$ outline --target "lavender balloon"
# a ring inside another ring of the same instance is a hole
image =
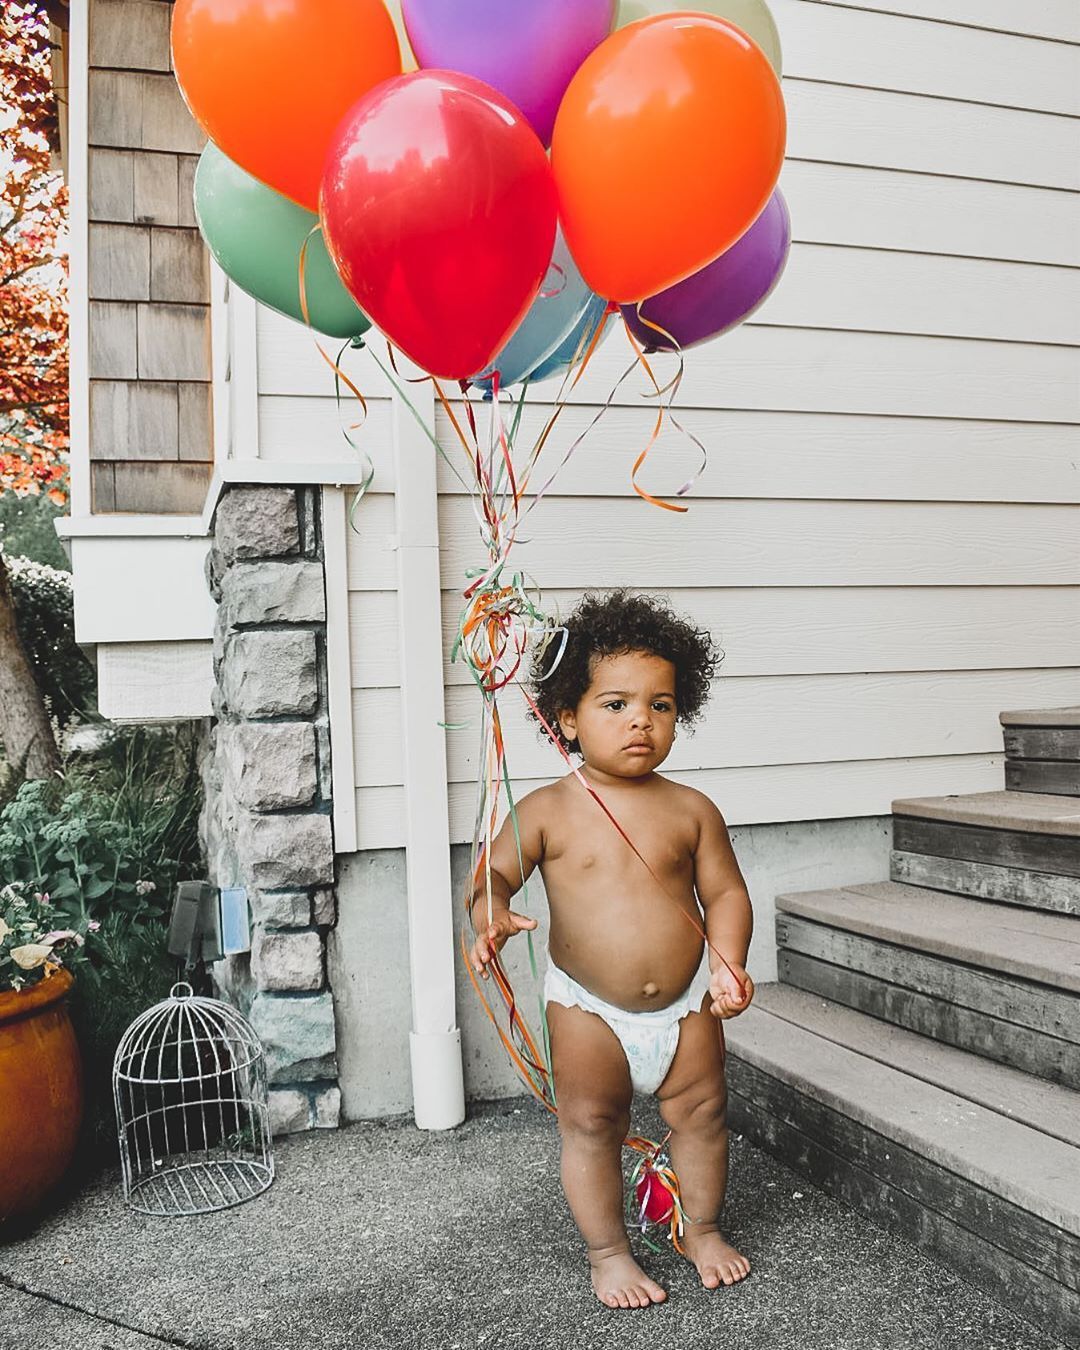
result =
[[[567,86],[584,59],[613,30],[617,0],[452,0],[402,0],[402,12],[409,40],[420,67],[449,69],[476,76],[504,94],[520,109],[546,147],[549,143],[557,111]]]
[[[640,304],[641,317],[667,331],[684,350],[730,330],[752,314],[772,291],[784,270],[790,246],[790,217],[782,193],[777,188],[755,222],[738,241],[706,267]],[[673,344],[640,320],[637,305],[624,305],[620,307],[633,336],[648,350],[673,350]]]

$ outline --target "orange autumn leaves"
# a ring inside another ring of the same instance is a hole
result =
[[[31,496],[44,493],[60,506],[68,500],[68,342],[66,234],[67,190],[50,153],[56,140],[56,105],[51,82],[49,30],[43,4],[11,3],[0,8],[0,490]]]

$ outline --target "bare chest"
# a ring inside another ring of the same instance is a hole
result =
[[[645,803],[633,809],[610,803],[618,828],[594,801],[586,800],[548,831],[543,869],[547,890],[640,886],[652,871],[661,881],[682,890],[693,886],[693,852],[697,841],[694,823],[673,809],[662,809]]]

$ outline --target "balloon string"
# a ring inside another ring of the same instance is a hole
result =
[[[429,425],[410,398],[402,385],[402,381],[409,383],[423,383],[433,377],[425,377],[421,380],[411,380],[398,374],[392,359],[392,349],[387,344],[391,355],[391,364],[392,370],[388,370],[372,347],[367,348],[369,355],[405,405],[416,422],[439,455],[446,463],[467,493],[471,493],[473,489],[464,478]]]
[[[689,492],[707,465],[708,457],[704,446],[698,437],[686,429],[673,414],[672,407],[680,389],[685,369],[685,362],[681,347],[674,335],[641,313],[642,302],[637,302],[636,317],[641,324],[663,337],[678,357],[678,365],[675,373],[665,386],[659,386],[644,350],[624,319],[624,330],[638,361],[644,369],[653,387],[653,392],[645,397],[661,399],[668,393],[668,400],[658,406],[658,415],[650,441],[636,458],[631,475],[631,482],[635,492],[650,503],[672,511],[680,512],[688,509],[678,504],[662,501],[643,489],[637,481],[637,475],[660,434],[665,416],[677,431],[696,446],[702,458],[696,471],[676,491],[675,496],[682,496]]]
[[[559,390],[559,399],[521,472],[515,469],[512,452],[520,426],[526,390],[518,399],[509,431],[503,415],[500,378],[496,372],[492,384],[492,427],[486,455],[481,452],[475,414],[466,383],[461,386],[468,435],[436,377],[404,378],[398,371],[393,348],[387,344],[391,374],[373,352],[372,357],[470,495],[491,554],[488,567],[473,571],[452,657],[463,655],[484,699],[481,761],[473,836],[470,899],[484,886],[490,918],[492,911],[491,850],[497,823],[500,784],[505,789],[518,857],[522,864],[520,830],[511,784],[496,693],[517,678],[531,642],[541,662],[549,645],[559,641],[553,662],[540,678],[549,678],[562,658],[568,631],[547,618],[530,596],[524,574],[516,573],[508,586],[499,582],[517,535],[520,520],[546,493],[556,475],[552,474],[522,512],[521,506],[532,472],[557,420],[589,364],[615,305],[610,305],[591,332],[583,335]],[[462,955],[472,984],[518,1076],[549,1112],[557,1112],[545,1010],[540,1000],[542,1040],[536,1041],[522,1013],[501,959],[497,955],[488,968],[505,1010],[505,1029],[473,971],[464,929],[461,935]],[[475,486],[467,484],[401,385],[429,381],[475,477]],[[637,1169],[665,1186],[673,1198],[671,1237],[678,1248],[684,1220],[677,1176],[658,1160],[661,1146],[629,1135],[625,1145],[643,1155]],[[665,887],[594,789],[573,764],[543,717],[540,722],[575,774],[659,886],[728,969],[741,989],[745,987],[703,930]],[[642,354],[635,347],[636,359],[616,384],[606,402],[563,457],[562,468],[611,404],[619,387],[640,360],[658,396],[678,386],[678,377],[661,390]],[[533,975],[539,979],[531,933],[527,943]],[[341,372],[348,386],[360,394]],[[644,1211],[637,1218],[644,1227]]]
[[[536,442],[522,476],[523,493],[539,457],[558,419],[569,400],[570,395],[585,372],[598,346],[609,317],[617,307],[610,302],[591,333],[582,334],[569,367],[560,385],[556,405]],[[580,445],[611,405],[616,391],[621,385],[624,375],[615,385],[604,405],[596,414],[585,429],[572,443],[559,463],[543,485],[532,497],[523,514],[527,515],[545,495],[558,475]],[[572,371],[574,376],[567,389],[567,383]]]

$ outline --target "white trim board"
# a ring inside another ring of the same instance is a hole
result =
[[[336,853],[351,853],[357,849],[357,829],[354,792],[355,772],[350,656],[350,620],[346,562],[346,532],[348,528],[346,494],[341,488],[324,487],[322,494],[323,508],[322,518],[326,604],[326,638],[327,696],[331,755],[334,847]]]
[[[102,643],[97,646],[98,702],[101,713],[113,721],[137,723],[199,719],[212,716],[213,678],[212,645],[210,641]]]
[[[100,538],[203,537],[207,532],[203,516],[111,514],[59,517],[54,524],[58,535],[62,539]]]
[[[212,637],[216,608],[205,581],[205,561],[209,545],[206,536],[195,531],[184,535],[149,533],[141,537],[112,533],[72,535],[69,542],[73,573],[76,641],[84,644],[170,642],[208,640]]]

